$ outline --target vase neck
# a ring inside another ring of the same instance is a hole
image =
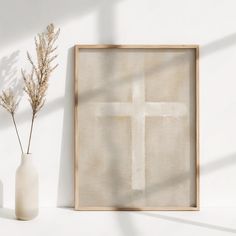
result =
[[[23,153],[21,156],[21,160],[23,164],[24,162],[32,160],[32,154],[30,153],[31,154]]]

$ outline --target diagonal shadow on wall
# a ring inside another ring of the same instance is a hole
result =
[[[203,57],[211,55],[212,53],[216,53],[217,51],[225,49],[232,46],[236,43],[236,33],[227,36],[200,47],[200,62]],[[61,109],[65,109],[65,105],[64,101],[65,93],[63,97],[59,97],[51,101],[47,102],[47,103],[44,109],[46,111],[39,115],[41,116],[45,116],[56,110]],[[84,101],[84,102],[102,93],[108,89],[113,84],[107,83],[105,86],[92,91],[87,92],[79,95],[80,100]],[[17,119],[18,123],[22,123],[27,121],[27,110],[20,112],[17,115]],[[159,70],[159,71],[165,69],[165,68],[170,65],[167,63],[160,68],[152,68],[147,72],[149,75]],[[0,129],[3,129],[8,128],[11,123],[9,122],[1,122],[0,125]],[[181,61],[181,55],[180,57],[176,57],[174,60],[170,60],[169,63],[180,63]],[[68,52],[68,60],[70,60],[70,63],[73,63],[73,53]],[[120,81],[116,81],[117,85],[121,86],[125,81],[125,78],[121,78]],[[9,66],[4,66],[4,62],[0,67],[3,70],[8,70],[7,67]],[[5,82],[3,81],[5,80],[1,81],[1,86],[2,88]],[[74,80],[73,79],[73,75],[71,74],[70,80]],[[69,93],[69,96],[73,97],[73,94]],[[71,83],[70,81],[68,82],[65,83]],[[5,60],[4,58],[1,59]],[[8,72],[11,73],[13,72]]]
[[[1,47],[3,48],[13,43],[31,35],[34,35],[42,31],[43,28],[51,22],[53,22],[58,25],[58,24],[63,23],[64,24],[73,20],[77,18],[81,18],[87,15],[91,12],[101,8],[101,6],[112,5],[117,4],[123,0],[66,0],[68,1],[60,0],[55,0],[47,1],[49,0],[33,1],[19,1],[10,0],[2,2],[0,10],[1,21],[0,22]]]
[[[220,39],[218,39],[208,44],[204,45],[200,47],[200,63],[201,59],[212,54],[225,49],[232,46],[236,43],[236,32]],[[65,108],[64,98],[65,93],[63,97],[59,97],[54,100],[47,102],[47,103],[44,109],[46,111],[39,115],[41,116],[45,116],[56,110]],[[107,83],[105,87],[99,88],[95,90],[84,93],[79,96],[81,100],[86,101],[93,97],[98,95],[102,93],[108,89],[111,84]],[[17,113],[17,119],[18,123],[22,123],[27,121],[27,110]],[[1,63],[0,68],[1,71],[9,70],[9,63],[16,63],[14,58],[11,62],[5,63]],[[156,72],[156,70],[161,70],[166,69],[164,68],[170,65],[167,63],[160,68],[152,68],[147,72],[150,74]],[[9,122],[0,122],[0,129],[8,128],[11,123]],[[177,57],[173,60],[170,60],[169,63],[177,63],[181,62],[181,57]],[[70,63],[73,63],[73,54],[68,52],[68,60],[70,60]],[[120,81],[116,81],[117,85],[121,86],[126,79],[122,77]],[[5,84],[3,75],[1,78],[1,88]],[[7,60],[5,56],[1,61]],[[73,80],[73,76],[72,73],[70,79]],[[73,94],[69,94],[69,96],[73,97]],[[9,56],[8,61],[10,60],[11,56]],[[13,71],[8,72],[13,74]],[[70,81],[65,83],[71,83]],[[110,35],[108,32],[106,34]]]

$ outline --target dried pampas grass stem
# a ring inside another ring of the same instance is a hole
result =
[[[54,25],[50,23],[47,27],[46,31],[37,35],[35,38],[35,46],[37,59],[35,63],[28,51],[27,56],[28,60],[31,65],[32,69],[30,73],[26,73],[26,72],[22,70],[22,73],[24,81],[24,90],[28,96],[29,101],[32,109],[32,115],[30,131],[28,144],[27,151],[29,154],[32,135],[33,127],[36,115],[40,111],[43,106],[45,102],[45,97],[48,86],[48,82],[51,74],[56,68],[59,65],[53,63],[57,56],[55,53],[58,47],[54,45],[59,35],[60,30],[55,30]]]
[[[14,93],[11,89],[9,89],[7,90],[2,92],[2,95],[0,97],[0,105],[5,109],[11,114],[12,119],[15,129],[17,135],[18,141],[20,145],[21,151],[23,154],[23,149],[22,144],[19,133],[15,119],[15,112],[17,108],[19,103],[19,99]]]

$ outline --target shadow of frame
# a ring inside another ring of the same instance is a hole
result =
[[[74,69],[73,62],[73,48],[69,48],[67,58],[67,69],[65,85],[65,93],[63,101],[64,112],[63,119],[63,126],[61,148],[60,161],[59,178],[58,183],[57,206],[60,207],[70,206],[74,206],[74,140],[74,116],[71,114],[74,114],[74,93],[70,91],[74,91],[74,86],[73,73]]]
[[[3,197],[4,199],[3,190],[3,183],[1,179],[0,182],[0,208],[4,207],[3,206]]]
[[[218,225],[211,224],[195,221],[183,219],[171,216],[161,215],[163,214],[158,214],[147,212],[137,212],[137,214],[144,215],[144,216],[153,217],[159,219],[165,220],[173,222],[186,224],[195,226],[200,227],[202,227],[214,230],[226,232],[232,233],[236,234],[236,229],[226,227]]]

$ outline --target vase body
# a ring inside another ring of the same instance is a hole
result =
[[[38,174],[37,170],[34,166],[33,164],[32,155],[30,154],[22,154],[21,163],[16,172],[15,187],[15,214],[17,219],[22,220],[30,220],[34,218],[38,215]]]

